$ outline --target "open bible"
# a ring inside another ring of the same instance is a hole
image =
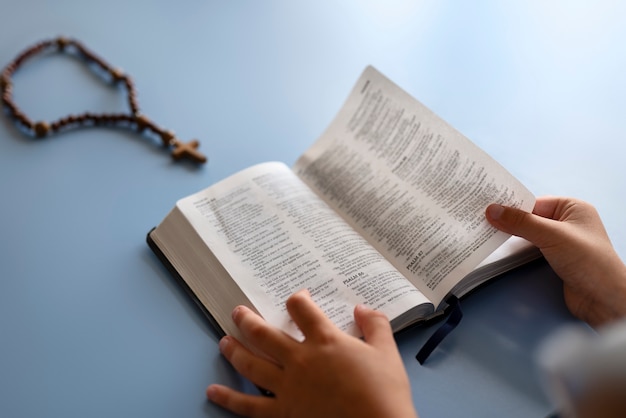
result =
[[[341,329],[359,336],[352,314],[355,304],[362,303],[386,313],[395,331],[437,315],[445,308],[448,295],[461,296],[493,277],[540,256],[537,249],[524,240],[504,234],[488,224],[483,213],[490,202],[531,210],[536,200],[528,190],[492,158],[373,68],[366,68],[345,103],[323,135],[298,160],[292,168],[278,162],[263,163],[244,170],[178,202],[160,224],[148,233],[148,244],[185,287],[222,333],[238,335],[230,311],[239,303],[251,307],[272,324],[298,339],[302,337],[285,310],[285,300],[297,290],[308,288],[314,300]]]

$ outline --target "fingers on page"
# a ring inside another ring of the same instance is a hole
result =
[[[391,328],[388,318],[381,312],[370,309],[362,305],[358,305],[355,309],[355,320],[360,329],[363,334],[365,341],[373,345],[390,344],[395,345]]]
[[[311,298],[308,291],[300,291],[291,296],[287,301],[287,309],[291,317],[307,339],[315,339],[321,336],[327,336],[329,332],[333,332],[337,330],[334,324],[315,303]]]
[[[239,306],[233,312],[233,318],[244,338],[246,343],[265,354],[269,357],[279,362],[283,361],[298,343],[292,338],[282,331],[277,328],[270,325],[261,317],[247,307]]]

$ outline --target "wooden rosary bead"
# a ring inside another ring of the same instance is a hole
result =
[[[167,130],[163,130],[160,134],[162,141],[164,146],[168,146],[175,142],[175,136],[174,132]]]
[[[125,76],[123,79],[123,81],[127,89],[130,91],[134,89],[134,84],[132,78],[129,76]]]
[[[2,74],[4,76],[8,79],[10,79],[11,76],[14,72],[16,67],[14,62],[6,66]]]
[[[124,73],[121,69],[117,68],[113,69],[110,72],[112,78],[115,83],[119,82],[125,78],[125,74]]]
[[[56,39],[56,43],[59,50],[62,51],[70,44],[70,40],[68,38],[61,36]]]
[[[148,126],[150,123],[149,119],[144,115],[141,114],[137,116],[136,117],[137,130],[142,133]]]
[[[40,121],[35,124],[34,129],[35,133],[38,138],[42,138],[46,136],[48,133],[50,129],[50,127],[48,123],[44,121]]]
[[[132,114],[137,115],[139,114],[139,107],[137,101],[134,96],[129,96],[128,103],[129,101],[129,105]]]

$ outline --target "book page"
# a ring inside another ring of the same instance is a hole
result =
[[[460,298],[483,283],[506,272],[540,258],[543,256],[540,250],[530,242],[522,238],[515,236],[511,236],[508,240],[482,261],[452,289],[451,293]]]
[[[263,317],[269,322],[298,338],[299,332],[286,313],[285,301],[294,292],[304,288],[309,289],[314,300],[339,327],[355,335],[359,333],[353,321],[353,308],[359,302],[384,312],[392,319],[418,304],[425,304],[425,310],[432,311],[433,305],[377,251],[313,192],[283,163],[266,163],[252,167],[201,192],[181,200],[177,206]]]
[[[500,165],[429,110],[370,66],[365,71],[337,116],[323,135],[295,164],[294,171],[317,193],[362,234],[436,305],[440,302],[459,281],[509,237],[489,225],[483,214],[488,204],[495,202],[528,210],[534,206],[534,196]]]

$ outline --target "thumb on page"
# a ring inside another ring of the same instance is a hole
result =
[[[393,338],[393,334],[391,328],[388,318],[382,312],[368,308],[363,305],[357,305],[354,311],[354,315],[357,325],[360,329],[366,342],[375,346],[395,347],[395,342]]]
[[[524,238],[540,248],[549,245],[549,241],[553,239],[558,231],[557,223],[553,220],[531,213],[518,209],[504,206],[497,204],[492,204],[486,210],[486,216],[488,221],[496,228],[504,232]]]

